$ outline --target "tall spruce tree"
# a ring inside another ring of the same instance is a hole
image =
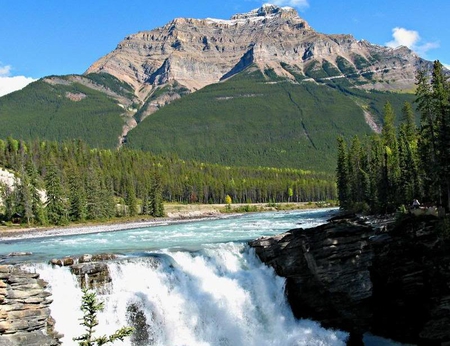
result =
[[[87,198],[84,184],[84,180],[81,175],[78,171],[73,170],[70,174],[68,178],[69,186],[69,216],[71,221],[85,221],[87,217]]]
[[[59,171],[55,165],[51,165],[48,169],[47,173],[45,177],[45,185],[47,197],[46,207],[48,220],[51,224],[60,225],[68,223],[68,211],[66,195],[60,178]]]
[[[433,108],[435,115],[437,130],[436,148],[438,168],[438,174],[437,178],[439,182],[440,194],[440,203],[445,205],[448,211],[450,208],[450,124],[450,103],[449,99],[450,95],[450,90],[447,78],[443,72],[443,66],[439,61],[435,61],[433,65],[433,69],[431,81]]]
[[[162,184],[161,177],[159,173],[155,171],[153,175],[153,179],[151,189],[149,195],[149,207],[148,209],[151,215],[155,217],[164,217],[164,208],[162,194]]]
[[[138,212],[137,209],[137,200],[134,181],[133,177],[129,175],[129,176],[126,177],[125,188],[125,204],[127,208],[127,215],[132,216],[136,216]]]
[[[420,163],[421,179],[424,189],[428,193],[423,197],[429,201],[435,201],[439,199],[438,175],[437,168],[437,140],[438,134],[436,120],[436,116],[434,110],[433,94],[429,79],[429,71],[423,70],[419,70],[416,77],[416,100],[417,108],[421,115],[418,143],[418,151],[420,158]]]
[[[393,211],[398,203],[397,192],[398,184],[398,180],[400,173],[398,157],[398,146],[395,122],[395,114],[391,105],[388,101],[384,108],[383,126],[381,134],[382,143],[385,147],[384,164],[384,180],[385,178],[384,187],[387,189],[386,194],[386,202],[385,200],[386,211]]]
[[[348,164],[349,164],[346,144],[343,137],[339,136],[337,140],[338,142],[337,169],[336,174],[337,178],[338,198],[339,199],[341,208],[346,209],[350,208],[349,201],[350,203],[349,180],[349,171]]]
[[[26,173],[29,178],[31,188],[32,202],[32,206],[34,218],[35,223],[39,225],[45,225],[48,223],[46,211],[44,204],[45,197],[44,186],[42,179],[39,174],[37,169],[35,163],[29,158],[26,164]]]

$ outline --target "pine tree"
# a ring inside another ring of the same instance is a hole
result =
[[[165,212],[164,213],[164,208],[162,194],[162,184],[161,177],[158,172],[154,172],[153,177],[152,186],[149,195],[149,211],[152,216],[157,217],[163,217]]]
[[[403,107],[402,110],[402,123],[399,127],[404,128],[405,136],[406,134],[406,139],[410,145],[416,146],[417,144],[417,128],[416,126],[414,113],[411,105],[409,102],[405,102]]]
[[[436,170],[437,164],[437,131],[436,118],[434,110],[433,93],[429,81],[428,72],[424,70],[419,70],[416,77],[416,97],[417,109],[421,112],[421,117],[418,144],[418,151],[420,158],[420,163],[421,179],[425,191],[427,191],[426,199],[435,201],[439,199],[438,175]]]
[[[348,159],[348,155],[347,151],[346,144],[342,136],[339,136],[337,140],[338,142],[338,152],[337,171],[336,173],[337,177],[338,199],[339,199],[341,208],[346,209],[350,208],[349,176]]]
[[[130,175],[126,178],[125,197],[125,204],[127,207],[127,214],[130,216],[136,216],[137,214],[137,201],[134,183],[133,179]]]
[[[439,61],[435,61],[433,67],[431,82],[432,92],[433,108],[436,120],[437,132],[436,148],[438,168],[438,177],[440,190],[441,192],[440,199],[441,205],[444,201],[447,209],[450,210],[450,133],[450,103],[449,99],[450,95],[450,89],[448,81],[443,72],[443,66]]]
[[[26,164],[26,173],[29,177],[31,189],[32,201],[32,206],[34,218],[35,222],[40,225],[46,225],[48,222],[43,200],[44,191],[44,185],[33,161],[29,159]]]
[[[3,202],[4,212],[4,218],[7,220],[11,220],[12,216],[15,212],[15,198],[14,193],[10,186],[4,183],[0,183],[0,188],[1,198]]]
[[[84,181],[81,177],[80,173],[76,172],[72,172],[69,177],[69,216],[71,221],[82,221],[86,220],[87,216],[87,199],[84,185]]]
[[[88,169],[88,173],[86,177],[86,186],[87,208],[87,219],[92,220],[99,220],[105,218],[104,205],[106,202],[103,197],[102,187],[98,171],[96,167],[90,166]]]
[[[99,337],[94,337],[95,329],[99,323],[97,317],[97,313],[103,311],[104,307],[104,303],[97,300],[96,292],[90,292],[86,289],[83,289],[82,303],[80,308],[83,313],[83,317],[80,324],[85,328],[85,334],[78,337],[73,338],[74,341],[78,341],[79,346],[99,346],[114,342],[118,340],[122,341],[133,333],[134,329],[129,327],[123,327],[119,329],[113,334],[109,336],[104,335]]]
[[[48,220],[51,224],[60,225],[68,223],[68,212],[66,196],[59,176],[59,172],[54,164],[49,167],[49,168],[45,177],[45,185],[47,196],[46,208]]]
[[[398,145],[395,124],[395,115],[390,103],[386,103],[384,108],[383,127],[381,135],[382,142],[385,147],[384,164],[384,178],[385,180],[384,185],[387,190],[385,205],[387,211],[393,211],[398,203],[398,181],[400,173],[398,157]]]
[[[369,147],[367,151],[369,154],[368,161],[368,165],[370,184],[370,189],[368,201],[369,206],[371,211],[374,213],[380,212],[385,209],[384,202],[387,198],[385,189],[381,189],[380,186],[383,181],[384,172],[384,168],[383,166],[385,149],[381,141],[380,136],[374,134],[371,138]]]
[[[25,220],[28,225],[32,224],[34,220],[33,207],[33,202],[31,189],[29,177],[23,169],[22,171],[21,178],[16,180],[15,192],[17,196],[17,203],[16,212],[20,214],[23,220]]]

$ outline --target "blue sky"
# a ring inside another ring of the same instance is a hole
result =
[[[194,1],[168,0],[80,0],[76,1],[46,0],[1,0],[0,5],[0,96],[10,90],[19,88],[30,81],[48,75],[81,74],[95,61],[115,48],[118,43],[126,36],[139,31],[150,30],[166,23],[175,17],[212,18],[228,19],[235,13],[247,12],[268,2],[282,6],[290,6],[296,8],[301,16],[317,31],[330,34],[335,33],[351,34],[358,39],[365,39],[375,44],[396,46],[402,44],[408,46],[424,58],[431,60],[439,60],[445,65],[450,65],[450,31],[449,26],[450,0],[440,0],[285,0],[262,1],[254,0],[198,0]]]

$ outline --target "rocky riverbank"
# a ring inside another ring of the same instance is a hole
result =
[[[369,220],[356,217],[337,219],[319,227],[308,229],[295,229],[277,236],[258,239],[250,243],[262,261],[274,268],[278,275],[286,277],[286,293],[294,314],[299,318],[309,318],[319,321],[326,327],[338,328],[352,332],[352,342],[361,344],[361,334],[368,332],[407,343],[427,345],[450,345],[450,241],[443,239],[437,230],[440,219],[428,216],[417,217],[412,215],[397,223],[390,220],[374,223]]]
[[[18,265],[0,265],[0,345],[11,346],[15,345],[38,346],[55,346],[61,344],[60,339],[64,336],[54,331],[54,323],[49,306],[52,302],[51,294],[47,289],[47,282],[41,279],[39,274],[27,272]],[[85,255],[78,257],[65,257],[61,259],[52,259],[49,263],[55,266],[68,266],[73,274],[77,277],[81,287],[101,289],[111,281],[105,261],[117,258],[112,254],[98,254],[96,255]]]
[[[35,274],[29,273],[17,267],[9,265],[0,265],[0,345],[9,346],[23,345],[32,346],[39,346],[46,345],[53,346],[61,344],[60,339],[62,336],[54,331],[54,321],[50,314],[51,295],[46,289],[47,283],[39,278],[39,274]]]

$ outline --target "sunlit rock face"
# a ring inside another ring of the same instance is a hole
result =
[[[362,88],[388,90],[413,89],[415,74],[418,66],[427,63],[405,47],[394,49],[375,45],[363,40],[359,41],[350,35],[328,35],[317,32],[292,8],[266,5],[248,13],[234,15],[230,20],[178,18],[159,28],[130,35],[120,42],[115,50],[95,62],[85,73],[93,73],[106,72],[133,86],[136,94],[143,101],[157,89],[168,84],[180,85],[192,92],[212,83],[216,83],[237,73],[251,65],[255,65],[263,71],[270,69],[280,76],[295,80],[295,75],[300,74],[313,80],[317,78],[352,78],[359,81],[356,86]]]

